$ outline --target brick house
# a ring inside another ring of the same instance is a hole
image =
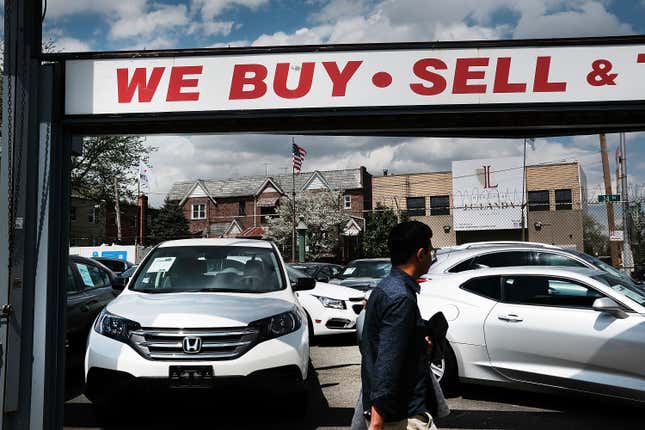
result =
[[[287,175],[246,177],[238,179],[181,181],[174,184],[168,194],[168,200],[176,202],[182,208],[184,215],[188,221],[191,234],[204,237],[261,237],[267,232],[267,218],[275,214],[281,197],[290,195],[292,191],[292,175]],[[351,215],[351,219],[345,227],[345,248],[357,248],[358,238],[364,229],[364,212],[372,209],[371,195],[372,191],[372,177],[363,166],[355,169],[303,172],[295,177],[295,193],[316,190],[342,191],[345,210]]]

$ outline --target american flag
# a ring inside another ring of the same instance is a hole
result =
[[[299,146],[295,142],[292,144],[293,162],[293,166],[294,172],[299,175],[305,156],[307,152],[305,149]]]

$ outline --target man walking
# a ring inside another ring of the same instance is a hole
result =
[[[432,262],[433,249],[431,244],[432,230],[425,224],[415,221],[400,223],[392,229],[388,240],[388,244],[393,268],[389,276],[383,279],[370,295],[360,347],[362,355],[362,365],[361,372],[363,409],[369,430],[407,430],[435,429],[432,419],[426,408],[426,392],[430,387],[424,358],[428,347],[425,324],[420,315],[416,297],[420,289],[415,279],[427,272]]]

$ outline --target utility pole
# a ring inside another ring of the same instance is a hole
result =
[[[629,203],[627,176],[627,161],[626,142],[625,133],[620,133],[620,173],[621,197],[623,208],[623,261],[623,270],[629,275],[634,265],[630,241],[630,228]]]
[[[115,176],[114,179],[115,202],[115,212],[117,232],[117,241],[120,245],[122,242],[122,234],[121,225],[120,208],[119,195],[118,184],[118,180]]]
[[[612,193],[611,178],[608,159],[606,139],[606,135],[602,132],[600,135],[600,144],[605,190],[605,195],[611,195]],[[613,203],[608,201],[606,202],[607,208],[607,217],[609,234],[615,230]],[[616,242],[610,241],[610,250],[612,266],[619,267],[618,254],[618,245]]]

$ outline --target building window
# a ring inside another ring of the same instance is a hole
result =
[[[268,218],[273,218],[277,216],[276,213],[276,207],[274,206],[261,206],[260,209],[261,220],[259,221],[262,223],[266,223],[268,220]]]
[[[94,207],[92,207],[88,209],[88,223],[92,224],[96,224],[97,222],[96,212],[96,208]]]
[[[206,217],[206,205],[202,203],[200,204],[193,204],[192,207],[192,219],[194,220],[201,219],[205,219]]]
[[[540,191],[528,191],[528,211],[549,211],[550,209],[549,190],[542,190]]]
[[[344,209],[351,209],[351,195],[345,195],[344,198]]]
[[[76,209],[78,208],[72,206],[70,209],[70,220],[72,221],[76,221],[77,217]]]
[[[430,213],[431,216],[444,215],[449,215],[450,213],[449,196],[445,195],[446,196],[431,196],[430,199],[431,210]]]
[[[561,189],[555,191],[555,206],[556,210],[572,210],[572,194],[571,189]]]
[[[245,216],[246,214],[246,210],[245,203],[244,201],[240,201],[239,204],[239,213],[238,211],[239,216]]]
[[[407,197],[407,212],[409,216],[425,216],[425,197]]]

